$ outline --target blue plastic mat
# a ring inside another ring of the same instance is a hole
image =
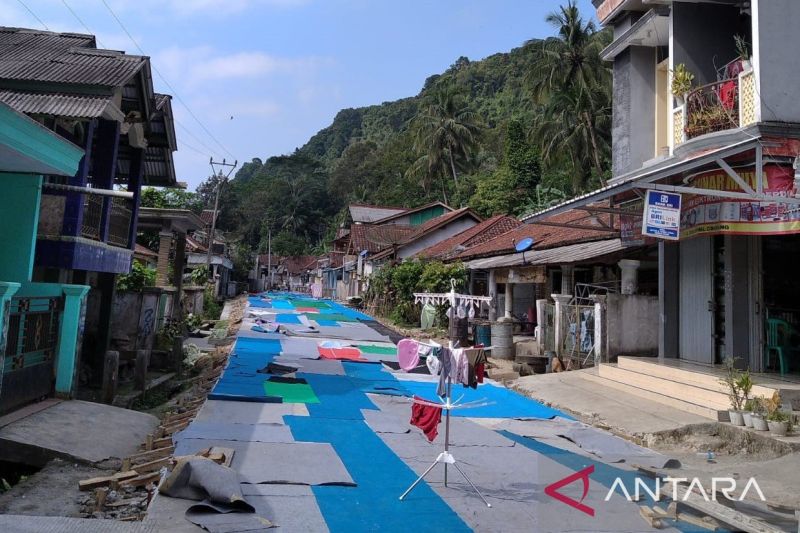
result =
[[[319,326],[328,327],[341,327],[339,323],[334,320],[316,319],[315,320],[313,315],[309,315],[309,318],[316,321]]]
[[[479,385],[477,389],[466,388],[459,384],[452,386],[452,397],[455,401],[463,395],[461,402],[484,400],[494,402],[493,404],[481,407],[460,409],[451,411],[451,416],[486,418],[535,418],[548,419],[558,416],[572,420],[568,415],[537,402],[508,389],[488,384]],[[437,383],[404,381],[400,384],[412,395],[416,395],[428,400],[435,401],[440,400],[436,393]]]
[[[286,313],[276,315],[275,321],[280,324],[301,324],[299,317],[299,315]]]
[[[359,384],[348,376],[309,374],[297,372],[296,377],[305,379],[315,392],[320,403],[307,405],[311,417],[317,418],[334,419],[363,420],[362,409],[378,409],[361,390]]]
[[[471,530],[457,514],[425,483],[419,484],[403,502],[397,498],[413,483],[417,476],[408,466],[403,463],[363,421],[349,420],[320,419],[312,417],[285,416],[284,420],[289,425],[296,440],[303,441],[331,443],[356,484],[356,487],[326,486],[314,486],[312,489],[327,525],[332,533],[361,531],[406,532],[410,530],[417,532],[458,532]]]

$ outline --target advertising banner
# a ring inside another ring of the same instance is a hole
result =
[[[645,209],[642,228],[642,235],[671,240],[678,240],[680,236],[681,222],[681,195],[648,189],[645,199]]]
[[[773,202],[764,202],[699,195],[684,194],[681,215],[680,233],[683,238],[699,235],[729,234],[748,235],[764,235],[800,232],[800,206],[790,204]],[[794,170],[789,166],[773,165],[764,166],[764,194],[775,198],[795,196]],[[689,186],[708,189],[741,192],[745,192],[722,169],[700,174],[690,181]],[[754,166],[742,169],[737,169],[737,173],[755,190],[755,171]]]

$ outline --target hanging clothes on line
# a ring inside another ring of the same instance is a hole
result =
[[[441,420],[442,408],[417,402],[426,401],[418,396],[414,396],[414,401],[412,408],[410,423],[411,424],[421,429],[431,443],[438,434],[438,425]]]

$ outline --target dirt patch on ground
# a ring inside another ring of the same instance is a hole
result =
[[[83,479],[114,474],[113,470],[105,469],[54,459],[41,470],[14,486],[8,491],[0,495],[0,514],[78,517],[82,516],[83,500],[89,497],[89,493],[79,491],[78,482]]]
[[[649,435],[645,437],[646,444],[651,448],[673,452],[704,453],[710,451],[716,455],[741,455],[752,461],[762,461],[777,458],[798,451],[793,446],[753,432],[741,430],[724,424],[715,423],[688,425],[678,429]]]

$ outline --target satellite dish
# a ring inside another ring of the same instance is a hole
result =
[[[515,250],[518,252],[524,252],[528,250],[532,247],[534,243],[534,239],[530,237],[526,237],[520,241],[515,243]]]
[[[523,253],[528,250],[532,247],[534,243],[534,239],[531,237],[527,237],[518,242],[515,242],[515,247],[514,245],[516,251],[522,253],[523,265],[528,264]]]

